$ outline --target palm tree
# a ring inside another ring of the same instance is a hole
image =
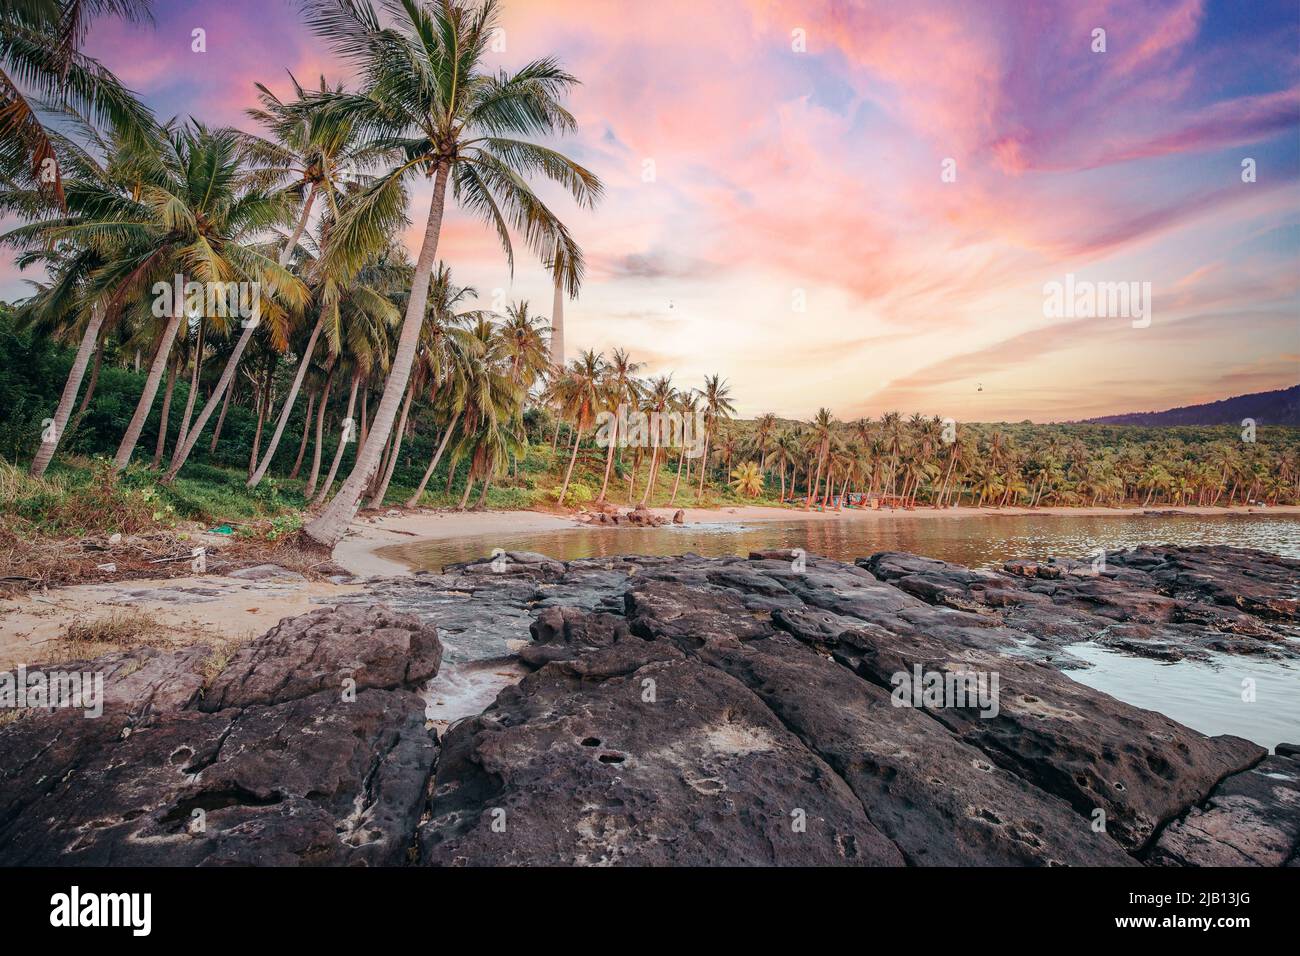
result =
[[[463,366],[471,353],[484,347],[480,339],[465,329],[462,324],[471,320],[485,321],[485,315],[480,311],[457,314],[454,309],[460,302],[477,294],[472,287],[452,284],[449,267],[440,263],[430,291],[423,331],[419,362],[413,374],[382,480],[373,493],[370,502],[371,508],[381,506],[396,465],[404,428],[413,396],[427,383],[436,397],[441,386],[457,366]],[[418,499],[437,464],[439,454],[436,450],[414,499]],[[446,437],[455,424],[454,417],[444,437],[444,448]],[[497,334],[488,324],[488,338]]]
[[[729,485],[739,494],[751,497],[756,497],[761,493],[763,486],[763,476],[759,466],[752,461],[746,461],[731,471]]]
[[[822,472],[828,454],[833,433],[834,419],[830,410],[824,407],[819,409],[810,426],[811,450],[816,460],[816,471],[809,486],[804,511],[810,510],[820,484]],[[813,470],[810,463],[808,474],[813,477]]]
[[[261,84],[257,84],[261,108],[246,111],[263,125],[271,138],[243,134],[243,144],[247,157],[257,166],[256,180],[268,184],[285,184],[284,191],[301,207],[295,233],[285,245],[284,253],[292,256],[317,196],[324,196],[331,214],[321,225],[327,239],[329,221],[339,215],[339,200],[349,176],[358,178],[357,167],[368,159],[353,125],[318,108],[293,76],[289,74],[297,98],[287,105]],[[301,350],[298,368],[286,395],[272,436],[261,461],[248,481],[248,488],[257,486],[271,463],[313,356],[318,338],[331,317],[337,327],[339,287],[349,281],[348,269],[337,265],[333,257],[325,254],[316,261],[315,298],[320,308],[305,345]],[[331,91],[322,75],[319,94],[342,93],[341,87]]]
[[[57,244],[94,249],[106,260],[93,274],[91,295],[108,300],[107,310],[134,309],[139,319],[150,313],[147,293],[158,279],[171,288],[174,275],[207,284],[245,282],[272,289],[261,297],[263,313],[270,317],[273,330],[285,327],[285,308],[300,308],[306,303],[306,287],[258,249],[255,237],[286,218],[287,208],[282,200],[241,184],[236,134],[228,130],[211,131],[196,123],[180,129],[168,127],[160,141],[142,155],[137,151],[102,171],[64,184],[69,214],[45,219],[11,231],[4,240],[17,245]],[[187,293],[178,295],[173,288],[164,320],[145,386],[114,458],[115,471],[124,468],[131,457],[171,356],[172,345],[187,313]],[[191,445],[207,418],[202,416],[186,439]],[[135,181],[128,183],[116,171],[129,168]],[[154,307],[165,305],[165,298],[157,298]],[[202,308],[191,301],[189,312]]]
[[[563,185],[580,205],[593,206],[602,189],[598,178],[557,151],[512,137],[508,134],[548,135],[572,130],[577,124],[559,100],[577,81],[550,59],[531,62],[513,74],[488,75],[480,66],[498,21],[498,0],[440,0],[434,3],[385,4],[395,24],[384,28],[369,0],[304,0],[312,28],[360,72],[361,92],[321,95],[326,114],[368,131],[371,147],[394,157],[395,165],[364,189],[336,225],[342,247],[364,247],[376,231],[386,233],[403,217],[406,179],[422,174],[433,179],[433,194],[406,312],[389,376],[373,423],[351,473],[332,502],[303,530],[308,538],[331,548],[343,535],[376,468],[407,387],[418,345],[449,183],[462,206],[494,227],[513,268],[510,230],[512,226],[541,258],[563,269],[570,294],[576,293],[583,271],[582,253],[561,223],[522,178],[537,173]]]
[[[707,474],[708,453],[713,430],[719,421],[730,417],[735,410],[730,400],[730,389],[728,383],[716,374],[705,378],[705,385],[700,394],[704,407],[705,434],[697,499],[702,498],[705,478]]]
[[[152,115],[111,72],[79,49],[87,34],[91,19],[112,14],[131,22],[150,21],[149,0],[13,0],[0,7],[0,171],[12,181],[32,185],[47,200],[64,209],[65,203],[60,137],[41,120],[40,109],[61,110],[95,123],[111,126],[139,146],[157,132]]]
[[[618,441],[618,412],[636,397],[635,375],[643,365],[632,361],[625,350],[616,347],[613,351],[611,360],[605,365],[605,380],[603,389],[604,409],[612,414],[614,426],[609,433],[604,474],[601,490],[596,500],[600,502],[605,501],[615,451]]]
[[[583,431],[593,423],[601,398],[601,381],[604,370],[603,356],[590,350],[581,353],[580,357],[572,362],[566,374],[561,381],[559,389],[564,415],[574,422],[574,436],[571,454],[558,502],[562,506],[569,486],[577,455],[579,444]]]
[[[646,393],[644,410],[650,422],[652,451],[647,484],[640,504],[646,504],[653,493],[657,478],[659,459],[660,440],[664,432],[664,422],[666,414],[676,402],[676,391],[671,384],[671,375],[666,375],[651,380]]]

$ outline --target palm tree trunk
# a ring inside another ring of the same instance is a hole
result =
[[[78,410],[78,414],[84,413],[88,408],[95,393],[101,368],[106,340],[101,338],[96,348],[94,363],[91,370],[91,377],[84,396]]]
[[[675,500],[678,493],[678,489],[682,476],[682,472],[686,464],[686,460],[685,453],[686,447],[684,443],[678,459],[676,474],[670,498],[669,505],[675,504]]]
[[[550,339],[550,361],[553,366],[563,369],[565,365],[565,347],[563,311],[564,303],[564,295],[562,277],[562,272],[558,268],[555,270],[551,334]],[[556,250],[558,256],[559,245],[557,241]]]
[[[170,407],[180,363],[180,356],[169,365],[161,412],[154,456],[150,466],[152,470],[158,468],[164,451],[169,424]]]
[[[645,505],[653,491],[656,482],[657,474],[656,470],[658,459],[658,444],[656,443],[652,449],[652,457],[650,463],[648,480],[647,485],[641,500],[641,504]]]
[[[381,507],[395,470],[414,393],[414,383],[408,386],[401,410],[398,425],[393,435],[393,445],[384,474],[383,479],[370,502],[370,508]]]
[[[288,476],[290,480],[296,479],[300,471],[311,430],[312,420],[317,397],[316,392],[309,392],[307,406],[304,416],[300,447],[293,466]]]
[[[467,475],[465,488],[461,499],[457,507],[457,511],[464,511],[465,509],[474,483],[473,478],[473,468],[471,467]]]
[[[581,434],[581,428],[575,426],[573,447],[558,503],[563,507],[563,502],[576,460]]]
[[[165,369],[170,357],[170,352],[183,318],[183,302],[177,302],[174,307],[174,313],[168,320],[165,326],[134,413],[115,454],[113,468],[115,473],[124,469],[129,462],[150,411]]]
[[[819,453],[817,460],[816,477],[809,488],[804,510],[809,511],[816,493],[816,490],[820,485],[822,461]],[[811,475],[812,470],[810,467],[809,471]]]
[[[183,443],[187,438],[198,389],[202,366],[205,336],[203,323],[200,317],[196,334],[196,342],[190,386],[177,440],[178,444]]]
[[[425,236],[413,278],[406,313],[391,370],[371,431],[360,451],[352,472],[334,499],[303,531],[309,538],[331,549],[342,537],[355,514],[363,491],[378,464],[380,453],[390,434],[399,405],[403,399],[416,354],[429,291],[429,280],[435,261],[444,207],[449,168],[445,161],[438,166]]]
[[[419,502],[431,477],[435,470],[450,437],[453,432],[461,414],[459,409],[450,421],[428,466],[416,491],[406,503],[406,507],[411,508],[415,507]]]
[[[332,368],[328,376],[321,395],[316,417],[315,436],[313,452],[313,463],[304,492],[304,499],[310,499],[315,490],[319,476],[323,447],[324,420],[330,397],[334,369]]]
[[[711,426],[706,426],[704,447],[700,462],[700,476],[699,485],[697,491],[697,501],[702,500],[704,482],[707,472],[707,466],[709,447],[711,436]]]
[[[162,480],[165,484],[173,481],[189,455],[215,409],[216,404],[223,401],[230,387],[238,364],[260,320],[259,314],[250,322],[246,322],[217,383],[192,430],[183,443],[178,445],[168,469]],[[316,193],[314,186],[309,192],[293,232],[278,256],[278,263],[282,268],[287,266],[306,226],[309,215]],[[221,413],[224,420],[224,406]]]
[[[492,477],[490,471],[484,478],[479,498],[475,506],[475,510],[482,510],[485,508]]]
[[[609,478],[611,473],[615,449],[617,443],[618,425],[617,412],[614,421],[614,426],[611,431],[602,485],[597,501],[602,502],[605,500]]]
[[[223,427],[226,414],[234,389],[233,384],[226,391],[210,445],[209,452],[211,454],[215,453]]]
[[[259,483],[269,467],[274,456],[313,356],[316,344],[325,322],[323,309],[305,347],[292,383],[284,401],[276,426],[261,462],[248,482],[247,487],[251,489]],[[304,437],[307,432],[304,425]]]
[[[341,426],[340,439],[337,445],[327,477],[317,493],[311,498],[311,505],[317,505],[323,501],[331,489],[345,451],[347,442],[342,439],[345,433],[355,430],[355,422],[349,427],[355,408],[358,391],[362,376],[360,370],[356,370],[353,375],[349,399]],[[311,495],[313,489],[309,488],[306,494]],[[348,435],[350,439],[355,440],[355,436]]]
[[[53,418],[51,441],[42,441],[30,466],[29,473],[33,478],[42,476],[51,462],[69,417],[91,354],[96,349],[103,318],[103,308],[97,303],[92,306],[91,314],[75,357]],[[94,376],[89,389],[94,389]]]

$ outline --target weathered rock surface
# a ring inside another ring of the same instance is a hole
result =
[[[88,665],[105,669],[106,706],[102,718],[86,719],[79,711],[46,711],[21,718],[0,730],[0,865],[402,864],[408,858],[437,752],[436,737],[427,731],[424,700],[413,691],[438,669],[440,649],[434,628],[382,608],[345,607],[315,612],[282,624],[236,653],[203,694],[204,647],[141,655],[133,671],[116,654]],[[356,680],[355,692],[343,683],[346,676]]]
[[[1091,639],[1160,658],[1227,652],[1293,656],[1295,563],[1233,549],[1163,549],[1109,554],[1099,576],[1089,562],[1009,562],[1005,571],[980,571],[909,555],[885,552],[849,565],[783,550],[742,558],[621,557],[562,562],[530,552],[508,552],[432,574],[370,582],[369,592],[281,625],[237,653],[214,678],[206,649],[134,653],[88,662],[111,674],[104,720],[53,711],[0,727],[0,863],[576,864],[1109,865],[1300,865],[1296,749],[1280,744],[1275,755],[1239,737],[1210,737],[1072,681],[1070,644]],[[920,673],[949,687],[938,699],[899,697],[899,676]],[[498,680],[514,682],[522,666],[531,670],[482,713],[458,720]],[[440,669],[444,644],[459,680],[431,684],[428,712],[417,691]],[[979,676],[998,680],[992,697],[949,699]],[[450,726],[440,743],[427,727]]]
[[[279,623],[260,639],[241,647],[205,690],[197,706],[205,711],[279,702],[305,697],[327,688],[338,691],[349,678],[357,690],[372,688],[390,689],[415,686],[437,673],[443,652],[435,628],[384,607],[343,605],[314,611]]]
[[[1192,808],[1186,816],[1170,825],[1161,835],[1151,855],[1152,862],[1167,865],[1202,866],[1281,866],[1297,862],[1297,852],[1300,847],[1300,759],[1275,754],[1249,770],[1230,776],[1215,788],[1204,805]]]
[[[1283,659],[1300,659],[1300,610],[1300,561],[1258,551],[1217,546],[1137,548],[1106,553],[1104,560],[1008,561],[1002,572],[978,571],[936,560],[888,551],[857,562],[880,579],[931,604],[995,615],[1001,623],[1063,645],[1089,639],[1131,654],[1166,660],[1208,657],[1210,652],[1258,655]]]

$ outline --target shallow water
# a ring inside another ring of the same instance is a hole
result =
[[[537,533],[481,536],[397,545],[381,550],[383,556],[426,570],[491,554],[494,549],[537,551],[563,560],[621,554],[669,555],[690,552],[708,556],[739,555],[766,548],[801,547],[811,553],[849,562],[882,550],[906,551],[975,567],[996,568],[1009,558],[1085,557],[1099,550],[1163,544],[1220,544],[1256,548],[1300,559],[1300,515],[1182,516],[1085,516],[1029,515],[929,519],[902,515],[869,520],[792,521],[664,527],[651,529],[582,527]],[[1067,672],[1071,678],[1139,707],[1156,710],[1208,735],[1232,733],[1271,748],[1280,742],[1300,743],[1300,668],[1278,662],[1217,654],[1210,662],[1165,663],[1121,654],[1091,643],[1070,647],[1070,652],[1093,666]],[[1254,680],[1255,702],[1242,701],[1243,679]]]
[[[739,555],[767,548],[801,547],[811,553],[847,562],[884,550],[905,551],[974,567],[993,568],[1010,558],[1085,557],[1104,547],[1109,549],[1161,544],[1224,544],[1254,548],[1300,558],[1300,515],[1174,516],[1070,516],[1045,514],[949,518],[885,516],[869,520],[848,518],[819,521],[773,521],[748,524],[703,524],[654,528],[586,527],[509,535],[495,534],[394,545],[380,550],[382,556],[422,569],[438,570],[445,565],[489,555],[495,549],[536,551],[562,560],[624,554],[671,555],[692,552],[706,556]]]

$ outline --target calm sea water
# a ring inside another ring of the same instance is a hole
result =
[[[648,529],[578,527],[540,533],[483,536],[405,544],[382,549],[383,556],[426,570],[491,554],[493,549],[538,551],[562,560],[620,554],[670,555],[691,552],[707,556],[738,555],[765,548],[801,547],[811,553],[848,561],[884,550],[901,550],[980,568],[997,568],[1008,558],[1084,557],[1103,549],[1165,544],[1220,544],[1256,548],[1300,559],[1300,516],[1255,514],[1232,516],[1101,516],[1017,515],[949,519],[881,516],[878,520],[774,521],[742,525],[706,524]],[[1234,733],[1270,748],[1281,742],[1300,742],[1300,668],[1273,661],[1218,654],[1211,662],[1163,663],[1121,654],[1098,645],[1073,645],[1071,652],[1092,664],[1090,668],[1068,672],[1073,679],[1137,706],[1156,710],[1206,734]],[[1255,701],[1242,701],[1243,680],[1254,681]]]
[[[874,520],[768,521],[749,524],[701,524],[652,528],[584,527],[507,535],[498,534],[395,545],[381,550],[383,556],[425,570],[489,555],[494,548],[535,551],[563,560],[623,554],[670,555],[691,552],[707,556],[739,555],[765,548],[801,547],[811,553],[849,562],[885,550],[900,550],[981,568],[993,568],[1012,557],[1087,556],[1098,550],[1162,544],[1223,544],[1254,548],[1300,558],[1300,515],[1248,515],[1228,516],[1103,516],[1019,515],[949,518],[882,516]]]

